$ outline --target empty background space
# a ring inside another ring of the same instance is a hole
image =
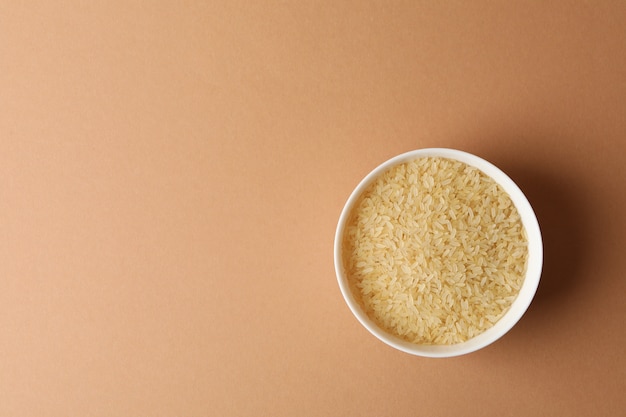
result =
[[[626,239],[626,5],[620,1],[379,1],[62,1],[6,2],[0,6],[0,416],[435,416],[622,415],[626,407],[625,255]],[[336,222],[349,193],[370,170],[398,153],[425,147],[450,147],[472,152],[498,165],[518,183],[535,209],[545,240],[545,266],[537,297],[517,326],[495,344],[470,355],[448,359],[416,358],[385,346],[358,324],[341,297],[334,273],[332,250]]]

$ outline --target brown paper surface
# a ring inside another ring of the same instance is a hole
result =
[[[626,407],[625,267],[626,225],[626,8],[622,1],[475,2],[253,1],[72,1],[8,2],[0,7],[0,416],[443,416],[622,415]],[[509,174],[525,191],[538,216],[545,242],[545,268],[537,297],[519,324],[498,342],[476,353],[452,359],[425,359],[396,351],[371,336],[353,317],[341,297],[334,273],[332,244],[338,215],[351,190],[373,167],[402,152],[423,147],[454,147],[485,157]]]

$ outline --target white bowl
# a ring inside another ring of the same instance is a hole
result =
[[[489,162],[475,155],[458,150],[442,148],[428,148],[408,152],[397,156],[378,166],[361,181],[349,197],[341,213],[335,235],[334,250],[334,260],[336,273],[340,289],[347,304],[354,315],[367,330],[386,344],[407,353],[427,357],[451,357],[466,354],[482,348],[496,341],[511,329],[521,318],[529,306],[536,292],[540,278],[543,260],[542,238],[536,216],[526,197],[517,185],[501,170]],[[342,238],[348,217],[356,201],[369,184],[392,166],[410,161],[422,157],[441,157],[457,160],[479,169],[498,183],[509,195],[520,215],[528,240],[528,261],[526,275],[519,293],[512,305],[502,318],[486,331],[462,343],[451,345],[423,345],[407,342],[387,332],[372,321],[362,309],[351,292],[342,261]]]

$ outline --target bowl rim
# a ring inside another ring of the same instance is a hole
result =
[[[528,309],[535,295],[540,279],[543,263],[543,246],[540,228],[534,211],[525,195],[513,180],[499,168],[483,158],[465,151],[449,148],[422,148],[403,153],[391,158],[377,166],[364,177],[353,190],[344,205],[337,224],[334,243],[334,261],[337,280],[344,299],[352,313],[361,324],[372,334],[387,345],[407,353],[420,356],[439,358],[459,356],[479,350],[495,342],[511,330]],[[342,249],[342,239],[348,217],[355,203],[367,186],[381,174],[393,166],[422,157],[438,157],[447,158],[463,162],[480,170],[495,181],[507,192],[518,211],[528,239],[528,256],[526,276],[518,295],[509,309],[499,321],[486,331],[460,344],[448,345],[420,345],[408,342],[387,332],[374,323],[361,308],[351,292],[346,275],[343,270]]]

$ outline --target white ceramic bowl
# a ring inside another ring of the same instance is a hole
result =
[[[458,150],[442,148],[429,148],[408,152],[395,157],[378,166],[361,181],[349,197],[340,216],[335,236],[334,249],[335,268],[339,286],[345,300],[353,314],[366,329],[383,342],[397,349],[411,354],[428,357],[451,357],[466,354],[482,348],[496,341],[511,329],[521,318],[529,306],[536,292],[540,278],[543,260],[543,250],[541,234],[535,214],[527,199],[518,186],[501,170],[489,162],[475,155]],[[442,157],[460,161],[477,168],[497,182],[509,195],[520,215],[527,234],[528,242],[528,263],[526,275],[519,293],[511,307],[495,325],[477,336],[463,343],[452,345],[419,345],[405,341],[385,331],[371,320],[356,301],[349,287],[342,260],[342,238],[349,214],[358,198],[372,181],[392,166],[410,161],[420,157]]]

